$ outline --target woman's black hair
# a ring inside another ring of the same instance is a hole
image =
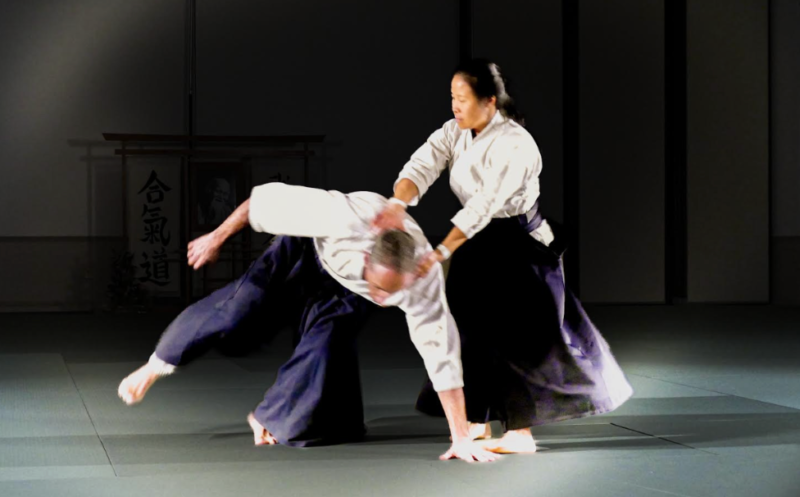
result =
[[[516,107],[515,103],[506,90],[508,84],[507,80],[501,73],[499,66],[486,59],[472,59],[458,65],[452,75],[460,75],[469,85],[479,100],[490,98],[494,95],[497,99],[497,108],[504,117],[511,119],[524,127],[524,118]]]

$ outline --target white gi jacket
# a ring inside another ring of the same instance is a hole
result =
[[[253,188],[250,199],[249,220],[253,229],[263,232],[312,238],[321,263],[330,276],[349,290],[373,302],[369,294],[368,284],[363,275],[365,263],[364,254],[372,251],[376,238],[370,231],[370,222],[386,207],[387,199],[376,193],[368,192],[343,193],[280,183],[269,183]],[[410,286],[389,296],[384,302],[383,306],[397,306],[405,313],[411,340],[422,358],[429,377],[436,391],[446,390],[463,387],[463,376],[460,355],[460,340],[457,328],[446,301],[443,270],[437,264],[425,277],[417,280]],[[433,250],[417,223],[408,216],[405,222],[406,231],[417,241],[417,257]]]
[[[450,171],[450,185],[463,207],[451,220],[469,239],[482,229],[494,218],[505,218],[528,213],[534,205],[540,194],[539,178],[542,168],[540,151],[532,136],[524,128],[514,121],[504,117],[498,110],[485,129],[473,139],[471,130],[459,128],[455,119],[448,121],[438,130],[432,133],[428,139],[411,157],[402,170],[395,184],[404,179],[409,179],[419,188],[419,195],[408,204],[414,206],[447,167]],[[546,220],[530,235],[548,246],[553,239],[552,231]]]

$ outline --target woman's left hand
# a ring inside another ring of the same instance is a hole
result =
[[[424,278],[435,264],[443,262],[444,258],[441,253],[437,250],[433,250],[421,258],[417,268],[417,278]]]

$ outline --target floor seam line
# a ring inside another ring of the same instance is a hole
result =
[[[612,422],[610,425],[626,430],[643,435],[647,436],[693,450],[695,450],[711,455],[717,456],[717,454],[695,447],[688,445],[666,438],[645,432],[628,427]]]
[[[676,382],[677,381],[667,380],[639,374],[634,375],[653,380],[660,381],[671,384],[699,390],[703,390],[708,392],[720,394],[722,396],[733,397],[778,407],[800,412],[800,409],[775,403],[747,397],[740,395],[717,391],[717,390],[708,389]]]
[[[88,418],[89,418],[91,424],[97,438],[100,443],[102,448],[111,467],[115,477],[119,477],[119,476],[113,463],[103,440],[98,431],[81,391],[76,382],[73,376],[68,363],[62,356],[62,360],[75,389],[78,394]]]

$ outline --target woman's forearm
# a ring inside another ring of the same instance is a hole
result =
[[[412,181],[406,178],[400,180],[396,186],[394,193],[394,198],[396,198],[408,205],[413,199],[419,195],[419,190],[416,184]]]
[[[467,237],[458,227],[454,226],[450,232],[437,248],[440,252],[444,252],[439,247],[443,246],[444,248],[450,254],[442,254],[446,258],[467,241]]]

